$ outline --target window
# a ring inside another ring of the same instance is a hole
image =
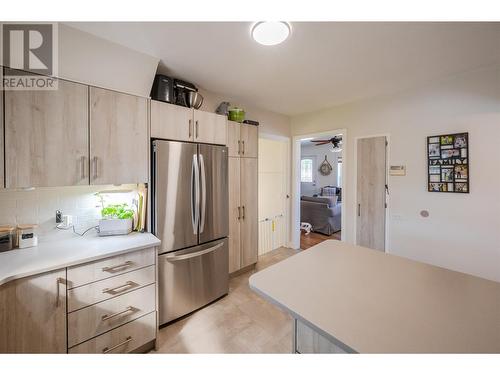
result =
[[[301,182],[312,183],[313,181],[313,159],[311,158],[302,158],[301,161]]]

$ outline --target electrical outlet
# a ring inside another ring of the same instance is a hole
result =
[[[56,210],[56,223],[58,224],[62,223],[62,211],[58,210]]]

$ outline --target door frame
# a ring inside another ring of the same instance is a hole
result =
[[[343,174],[342,179],[342,204],[344,205],[346,201],[346,197],[348,193],[346,189],[346,174],[348,161],[346,160],[348,140],[347,135],[347,129],[334,129],[326,131],[305,134],[293,136],[293,143],[292,158],[293,162],[292,175],[292,214],[290,227],[291,227],[290,247],[296,249],[300,249],[300,171],[301,149],[301,140],[309,138],[314,138],[326,136],[331,136],[335,134],[342,134],[343,140],[342,149],[341,153],[343,166],[342,170]],[[346,236],[346,210],[342,210],[341,219],[341,240],[345,242]]]
[[[358,162],[357,158],[358,146],[358,140],[363,139],[381,137],[385,137],[387,142],[386,151],[386,183],[389,188],[389,194],[386,193],[386,204],[387,206],[385,211],[384,252],[389,253],[390,245],[389,247],[390,230],[389,225],[390,207],[390,195],[391,189],[389,185],[389,173],[390,149],[391,145],[390,138],[390,133],[379,133],[381,134],[376,134],[354,137],[354,189],[355,195],[353,201],[352,211],[357,215],[357,207],[358,203],[357,190]],[[353,222],[353,229],[354,239],[353,243],[357,245],[357,217]]]
[[[291,175],[290,171],[291,167],[290,157],[291,153],[291,146],[290,137],[264,133],[259,132],[258,138],[261,138],[285,143],[285,148],[287,157],[285,157],[285,171],[284,175],[285,183],[285,195],[286,193],[285,202],[285,221],[284,219],[285,227],[285,242],[284,246],[291,247],[290,236],[291,236],[290,225],[291,202],[289,198],[291,195]]]

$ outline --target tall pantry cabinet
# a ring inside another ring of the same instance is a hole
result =
[[[242,124],[228,120],[229,173],[229,272],[232,273],[257,262],[258,250],[258,160],[258,126]]]

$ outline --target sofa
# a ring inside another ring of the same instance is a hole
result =
[[[327,235],[330,235],[341,230],[341,202],[337,202],[337,196],[323,197],[315,197],[301,196],[301,222],[311,223],[313,231]]]

